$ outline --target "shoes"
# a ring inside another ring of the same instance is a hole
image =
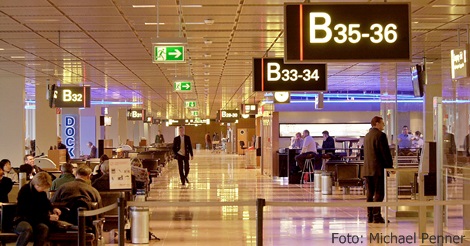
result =
[[[186,183],[189,184],[190,183],[187,177],[184,179],[186,179]]]
[[[375,218],[373,221],[373,223],[380,224],[384,224],[385,222],[384,218],[382,217],[378,217],[380,218]],[[387,222],[388,223],[390,223],[389,219]]]
[[[368,223],[373,223],[373,218],[372,217],[368,217]]]

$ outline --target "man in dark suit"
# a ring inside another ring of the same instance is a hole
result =
[[[384,128],[385,124],[382,117],[376,116],[371,121],[372,127],[366,135],[364,141],[364,166],[363,175],[366,181],[367,196],[367,202],[382,202],[384,198],[384,178],[386,174],[384,168],[393,168],[393,161],[389,147],[388,140],[386,134],[382,132]],[[384,219],[381,215],[381,207],[368,207],[368,223],[385,223]]]
[[[184,134],[184,127],[180,125],[179,129],[179,136],[175,137],[173,141],[173,150],[176,160],[177,158],[178,164],[180,177],[182,184],[189,183],[189,181],[187,177],[189,172],[189,158],[193,159],[193,151],[191,142],[190,137]]]

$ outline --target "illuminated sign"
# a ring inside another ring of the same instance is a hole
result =
[[[160,46],[156,44],[153,44],[153,63],[178,63],[185,62],[185,57],[184,53],[185,51],[184,46]]]
[[[143,109],[128,109],[127,112],[127,118],[128,120],[139,121],[145,121],[146,116],[145,114],[145,110]]]
[[[191,116],[197,116],[195,117],[199,116],[199,112],[197,111],[191,111]]]
[[[254,91],[327,91],[326,64],[284,64],[283,58],[253,58],[253,75]]]
[[[175,125],[184,126],[186,124],[186,120],[184,119],[169,119],[168,121],[168,125]]]
[[[256,115],[258,112],[258,108],[256,104],[242,104],[241,107],[241,114],[254,115]]]
[[[196,108],[197,104],[197,102],[195,101],[185,101],[185,108]]]
[[[63,119],[64,123],[63,133],[65,136],[65,140],[64,142],[67,148],[67,150],[69,154],[72,159],[76,157],[76,153],[78,153],[78,150],[76,150],[76,142],[78,142],[78,126],[77,117],[73,115],[64,115]]]
[[[145,118],[147,119],[143,122],[146,123],[151,123],[149,124],[153,123],[153,117],[150,116]]]
[[[468,71],[469,67],[467,66],[468,58],[468,54],[466,49],[455,49],[451,50],[451,77],[452,79],[456,79],[468,77],[468,76],[470,72]]]
[[[240,114],[239,110],[219,110],[218,112],[217,119],[221,122],[234,122],[240,118]]]
[[[371,4],[353,3],[331,3],[325,4],[321,3],[295,4],[286,3],[284,16],[285,30],[284,39],[285,47],[284,51],[286,63],[313,61],[411,61],[410,20],[410,3],[375,3]]]
[[[62,108],[81,108],[90,107],[91,93],[90,86],[84,86],[80,87],[76,86],[63,86],[55,88],[57,89],[54,91],[54,101],[55,107]]]

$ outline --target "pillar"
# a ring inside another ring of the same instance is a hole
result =
[[[14,167],[17,167],[23,163],[23,157],[25,153],[25,108],[24,110],[25,102],[25,82],[23,77],[11,75],[6,76],[1,74],[0,79],[1,90],[0,88],[0,112],[2,116],[0,119],[0,137],[3,141],[2,147],[0,149],[0,158],[4,158],[9,159]]]
[[[36,155],[43,153],[47,155],[48,151],[51,146],[57,145],[58,127],[56,109],[54,108],[50,108],[48,99],[46,98],[47,90],[47,84],[43,82],[36,81],[36,111],[35,115],[36,121]]]

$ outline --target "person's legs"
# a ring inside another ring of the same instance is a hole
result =
[[[182,156],[178,154],[176,155],[177,159],[178,165],[180,177],[181,182],[184,186],[185,182],[185,177],[183,169],[183,164],[184,156]]]
[[[188,176],[190,168],[189,163],[189,157],[185,157],[184,160],[184,175],[186,182],[188,182],[189,184]]]
[[[308,153],[303,153],[301,154],[296,156],[295,159],[297,163],[297,166],[301,169],[299,170],[303,170],[304,165],[307,154]]]
[[[375,190],[373,202],[382,202],[384,198],[384,192],[385,194],[384,187],[384,176],[376,176],[375,178],[374,176]],[[373,214],[374,218],[374,222],[375,222],[382,220],[383,222],[383,219],[381,215],[381,207],[374,207]]]
[[[33,234],[33,229],[31,225],[27,222],[25,221],[21,221],[17,226],[15,231],[19,236],[17,239],[16,245],[19,246],[26,246],[31,238]]]
[[[35,241],[34,242],[34,246],[41,246],[45,245],[49,230],[48,226],[45,224],[41,223],[37,225],[36,225],[34,229],[35,233],[34,234]]]
[[[376,190],[375,181],[374,183],[375,180],[373,176],[367,176],[365,177],[366,181],[366,191],[367,189],[366,196],[366,201],[369,202],[373,202],[374,200],[375,188]],[[367,212],[368,221],[369,223],[373,222],[374,214],[374,208],[376,207],[367,207]]]

